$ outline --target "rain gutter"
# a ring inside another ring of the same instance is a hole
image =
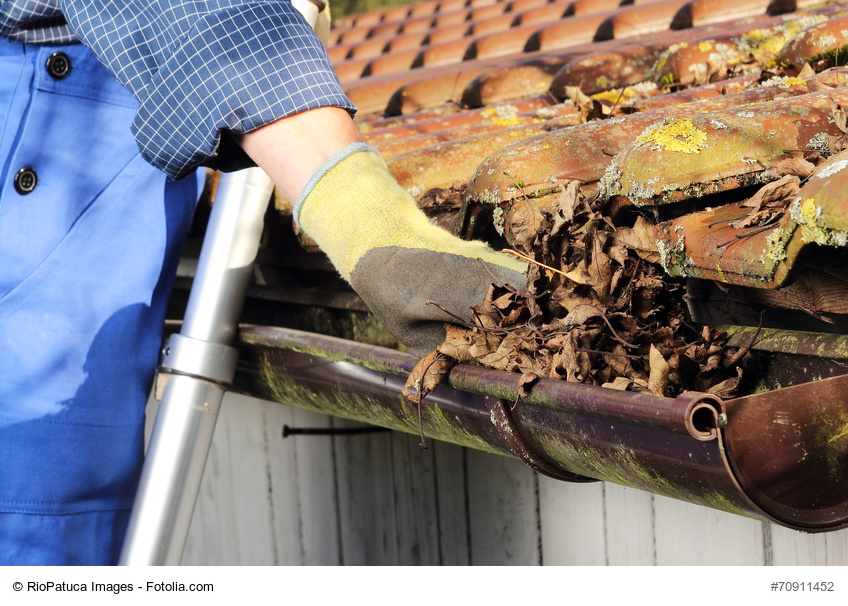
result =
[[[828,531],[848,527],[848,374],[729,400],[691,391],[672,399],[546,379],[536,381],[525,396],[519,396],[519,375],[461,364],[450,372],[447,382],[423,398],[421,413],[423,431],[429,437],[485,451],[517,457],[539,472],[559,479],[578,482],[604,480],[808,532]],[[332,415],[415,434],[419,433],[419,409],[400,394],[416,359],[403,352],[285,328],[241,326],[241,358],[237,387],[249,395]]]

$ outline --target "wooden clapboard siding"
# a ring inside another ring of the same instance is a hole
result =
[[[469,451],[467,457],[468,467],[469,540],[472,565],[530,565],[540,563],[538,485],[535,474],[527,472],[527,468],[517,460],[476,451]]]
[[[548,565],[568,565],[572,564],[603,565],[607,564],[604,540],[604,485],[600,483],[579,485],[562,482],[545,477],[539,479],[540,493],[540,513],[541,523],[540,532],[542,537],[568,537],[564,540],[542,541],[542,563]]]
[[[812,536],[613,484],[570,484],[538,476],[516,460],[429,440],[426,452],[418,447],[418,437],[391,432],[362,435],[281,437],[282,427],[350,427],[352,423],[241,396],[225,397],[184,557],[183,564],[465,565],[848,565],[848,530]]]
[[[656,527],[654,505],[654,495],[613,484],[604,484],[604,534],[606,542],[606,565],[652,565],[657,563],[656,544],[654,538]]]

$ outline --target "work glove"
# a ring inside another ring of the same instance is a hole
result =
[[[526,288],[525,263],[516,258],[493,250],[482,242],[462,240],[430,222],[411,196],[394,179],[377,151],[363,143],[354,143],[332,156],[310,179],[293,208],[295,221],[321,248],[344,279],[348,281],[386,328],[415,354],[422,355],[435,349],[445,339],[445,323],[473,322],[471,307],[482,303],[491,283],[510,284],[521,290]]]

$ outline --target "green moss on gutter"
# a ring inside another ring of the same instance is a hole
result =
[[[569,435],[569,442],[565,442],[550,434],[545,434],[533,437],[541,444],[542,454],[563,467],[575,473],[628,487],[659,494],[672,498],[751,518],[752,514],[742,509],[727,496],[715,490],[704,487],[697,491],[687,491],[639,462],[638,458],[632,449],[621,446],[601,451],[587,446],[588,437],[575,432]]]
[[[262,385],[268,392],[269,397],[280,403],[353,420],[374,424],[403,431],[408,431],[408,421],[395,415],[393,411],[372,398],[353,391],[339,389],[326,395],[315,392],[306,385],[284,373],[276,372],[268,356],[263,356],[260,364]]]
[[[268,356],[262,354],[260,364],[260,381],[269,399],[284,404],[352,420],[376,425],[412,434],[418,434],[418,418],[416,406],[398,394],[397,399],[399,405],[397,409],[390,408],[383,402],[355,391],[339,387],[328,394],[315,392],[303,383],[283,372],[277,372]],[[437,406],[424,404],[424,433],[429,437],[495,454],[504,454],[462,426],[459,418],[447,414]],[[317,352],[303,351],[302,353],[321,354]]]
[[[815,455],[826,464],[829,479],[835,482],[843,481],[848,473],[848,411],[822,407],[818,412],[816,419],[816,425],[812,446],[815,450]]]

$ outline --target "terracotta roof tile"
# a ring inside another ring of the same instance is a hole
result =
[[[658,2],[622,7],[604,21],[597,31],[596,39],[621,38],[665,30],[670,27],[675,15],[690,0],[662,0]]]
[[[513,14],[518,14],[548,4],[551,0],[514,0],[509,2],[510,10]],[[574,0],[568,0],[568,3]]]
[[[565,48],[579,43],[591,41],[596,38],[598,30],[607,20],[611,13],[605,12],[598,12],[565,18],[558,22],[539,29],[528,39],[527,50],[541,50]]]
[[[468,28],[468,23],[465,21],[454,25],[450,25],[435,27],[431,29],[426,40],[428,44],[434,44],[461,39],[467,34]]]
[[[432,22],[434,27],[444,27],[453,25],[466,24],[469,18],[470,10],[468,9],[461,9],[459,10],[450,12],[435,14]]]
[[[550,23],[566,16],[573,3],[571,0],[566,1],[549,3],[541,6],[520,11],[513,11],[514,19],[516,25],[528,25]]]
[[[511,28],[515,18],[511,13],[504,13],[499,15],[477,20],[472,20],[468,28],[468,35],[472,36],[476,36],[505,31]]]
[[[848,72],[831,67],[848,61],[848,7],[834,3],[801,11],[809,0],[664,0],[629,3],[582,0],[554,3],[531,0],[498,3],[486,0],[481,3],[433,2],[375,18],[351,20],[329,53],[352,100],[361,107],[358,122],[366,140],[382,153],[399,182],[417,196],[434,187],[464,187],[467,214],[484,217],[497,207],[509,241],[519,200],[530,199],[539,212],[554,208],[565,183],[577,180],[584,196],[599,196],[613,212],[649,207],[677,209],[653,228],[664,249],[681,252],[664,259],[665,269],[674,274],[720,281],[746,288],[775,288],[791,279],[791,269],[809,246],[848,246],[848,209],[843,195],[848,185],[848,161],[834,155],[800,185],[801,196],[767,228],[738,228],[730,224],[751,210],[744,205],[763,183],[777,183],[789,162],[822,161],[845,142]],[[424,21],[429,18],[429,30],[412,35],[384,34],[385,43],[373,33],[396,31]],[[819,74],[798,73],[808,61]]]

